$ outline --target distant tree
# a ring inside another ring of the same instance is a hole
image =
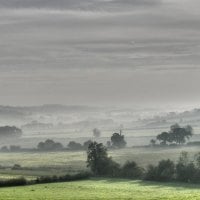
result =
[[[180,145],[180,144],[184,144],[193,134],[193,130],[191,126],[189,125],[188,125],[184,127],[180,127],[179,124],[175,124],[170,127],[170,131],[168,132],[162,132],[161,134],[157,135],[157,140],[159,140],[161,144],[166,145],[168,143],[173,143],[173,142]]]
[[[101,135],[101,131],[99,129],[95,128],[93,130],[93,135],[95,138],[99,138]]]
[[[112,146],[115,147],[120,148],[124,148],[126,145],[126,141],[124,139],[124,135],[123,135],[120,133],[114,133],[111,137]]]
[[[1,146],[1,151],[4,152],[8,152],[9,150],[7,146],[3,146],[2,148]]]
[[[161,144],[166,145],[166,144],[169,140],[170,136],[168,132],[162,132],[161,134],[157,135],[157,138],[155,138],[161,142]]]
[[[79,150],[83,149],[83,146],[79,143],[72,141],[70,141],[68,145],[67,145],[69,149],[74,150]]]
[[[63,145],[61,143],[55,142],[52,140],[48,139],[44,142],[37,143],[39,144],[37,146],[38,150],[45,151],[61,150],[63,149]]]
[[[155,146],[156,142],[156,140],[155,139],[151,139],[150,141],[150,145],[153,146]]]
[[[0,137],[21,137],[22,133],[22,130],[14,126],[2,126],[4,127],[0,127]]]
[[[10,151],[15,152],[17,152],[21,150],[21,146],[13,145],[10,146]]]

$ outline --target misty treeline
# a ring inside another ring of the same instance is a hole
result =
[[[78,150],[87,150],[90,143],[92,143],[92,140],[88,140],[86,141],[82,144],[71,140],[65,148],[63,144],[59,142],[55,142],[55,141],[51,139],[48,139],[43,142],[39,142],[36,148],[30,149],[25,148],[21,148],[21,146],[17,145],[3,146],[0,150],[2,152],[10,152],[29,151],[57,151],[70,150],[74,151]],[[107,141],[107,147],[110,148],[123,148],[126,146],[126,142],[123,135],[120,133],[113,133],[113,134],[110,139],[110,141]],[[99,135],[95,137],[101,136],[99,134],[99,131],[96,129],[94,129],[96,134]]]
[[[192,138],[193,133],[193,129],[190,125],[184,126],[186,127],[181,127],[181,126],[177,123],[171,126],[169,131],[167,132],[162,132],[162,133],[157,135],[156,139],[152,139],[150,142],[152,146],[156,146],[157,145],[156,142],[158,141],[160,146],[165,146],[169,145],[171,146],[185,144],[187,140],[189,140],[191,136]]]
[[[22,130],[21,129],[14,126],[3,126],[1,127],[0,128],[0,137],[13,137],[13,138],[17,137],[21,137],[22,133]]]
[[[146,169],[139,167],[137,163],[133,161],[127,161],[122,167],[110,157],[108,156],[107,149],[102,143],[93,142],[88,146],[87,157],[87,165],[90,169],[93,175],[96,176],[110,177],[119,178],[124,178],[137,179],[153,181],[178,181],[185,182],[200,183],[200,153],[198,153],[192,158],[190,158],[187,152],[182,152],[177,162],[174,162],[169,159],[164,159],[160,161],[157,165],[149,165]]]

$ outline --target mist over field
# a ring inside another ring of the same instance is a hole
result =
[[[200,23],[200,0],[0,0],[0,194],[0,198],[5,200],[32,199],[36,200],[65,199],[121,199],[147,200],[154,199],[166,200],[189,199],[198,199],[200,184],[200,95],[199,91],[200,79]]]

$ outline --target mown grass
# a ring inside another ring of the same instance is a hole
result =
[[[119,199],[148,200],[196,200],[200,199],[200,185],[184,184],[173,183],[169,184],[149,182],[137,181],[133,181],[121,179],[93,179],[91,180],[81,181],[61,183],[44,184],[29,186],[23,186],[7,188],[0,188],[0,199],[5,200],[67,200],[65,199],[72,200],[78,200],[109,199]]]

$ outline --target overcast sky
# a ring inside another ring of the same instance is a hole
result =
[[[0,0],[0,90],[1,94],[0,104],[9,105],[29,105],[50,103],[100,105],[162,105],[197,104],[200,100],[200,10],[200,0]]]

